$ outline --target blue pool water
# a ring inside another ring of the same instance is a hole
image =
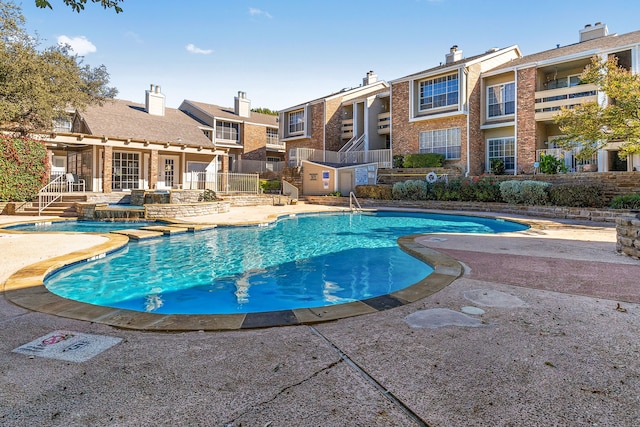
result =
[[[6,230],[37,232],[89,232],[108,233],[112,231],[127,229],[135,229],[151,225],[157,225],[156,222],[143,220],[139,221],[93,221],[71,220],[69,221],[43,222],[10,226],[5,228]]]
[[[83,263],[61,270],[44,281],[50,291],[63,297],[98,305],[167,314],[225,314],[258,312],[321,306],[356,301],[390,293],[420,281],[433,271],[430,267],[399,249],[396,239],[404,235],[435,232],[492,233],[527,229],[524,225],[511,222],[473,217],[413,213],[380,212],[356,214],[327,214],[290,217],[264,227],[224,227],[201,232],[168,236],[163,238],[130,242],[126,249],[101,259]]]

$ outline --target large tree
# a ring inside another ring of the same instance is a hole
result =
[[[625,158],[628,154],[640,153],[640,76],[618,66],[617,58],[613,57],[603,61],[594,56],[591,63],[580,76],[582,83],[590,83],[595,85],[608,96],[609,102],[604,106],[594,102],[581,105],[571,109],[564,109],[556,116],[555,120],[564,136],[556,140],[563,148],[568,150],[576,148],[580,149],[579,157],[589,158],[598,150],[612,142],[621,142],[619,153],[620,157]]]
[[[83,58],[71,54],[68,47],[58,45],[39,50],[39,39],[26,33],[24,28],[25,20],[19,7],[12,3],[0,2],[0,128],[23,134],[51,130],[55,119],[65,116],[69,110],[83,110],[87,105],[100,104],[117,95],[117,89],[108,86],[109,76],[104,65],[93,68],[83,62]]]
[[[113,9],[117,14],[124,10],[118,5],[125,0],[89,0],[93,3],[100,3],[104,9]],[[63,0],[64,3],[78,13],[84,9],[85,5],[88,1],[86,0]],[[36,6],[42,8],[47,8],[52,9],[50,1],[46,0],[35,0]]]

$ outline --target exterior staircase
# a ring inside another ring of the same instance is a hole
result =
[[[40,215],[46,216],[77,217],[76,204],[78,202],[87,202],[87,196],[79,194],[63,194],[60,200],[52,203],[44,209]],[[31,216],[38,216],[38,201],[26,204],[20,210],[15,213],[16,215]]]

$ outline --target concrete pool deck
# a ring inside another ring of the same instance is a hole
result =
[[[164,333],[138,332],[26,310],[0,298],[3,356],[0,365],[0,418],[3,425],[230,425],[234,426],[325,425],[395,426],[400,425],[463,426],[476,425],[640,425],[640,262],[615,253],[615,231],[611,225],[567,223],[527,219],[536,225],[526,232],[489,236],[440,234],[417,237],[415,243],[458,260],[465,273],[437,293],[393,309],[317,324],[237,331]],[[51,236],[8,237],[0,232],[0,284],[15,271],[34,262],[104,243],[99,236],[67,236],[52,243]],[[80,364],[20,354],[11,351],[56,329],[121,338],[122,342]],[[281,207],[243,208],[215,221],[247,220],[260,222],[272,215],[326,209],[312,204]],[[0,216],[0,222],[23,221],[29,218]],[[210,222],[211,218],[183,218],[195,222]]]

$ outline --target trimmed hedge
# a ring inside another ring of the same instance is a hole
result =
[[[584,185],[563,184],[559,185],[552,185],[549,189],[549,200],[552,205],[574,207],[603,207],[607,204],[604,203],[603,187],[599,185]]]
[[[37,195],[39,190],[47,184],[47,151],[44,142],[25,138],[0,135],[0,201],[30,201]]]
[[[528,180],[521,181],[517,180],[510,180],[500,183],[500,188],[501,196],[504,202],[511,204],[541,205],[545,205],[549,203],[549,197],[548,190],[550,183]]]
[[[408,154],[404,156],[403,163],[403,167],[408,168],[419,168],[438,167],[442,167],[445,162],[445,156],[441,154],[433,153],[419,153],[417,154]]]
[[[364,198],[383,200],[389,200],[393,199],[392,194],[392,187],[389,185],[360,185],[355,187],[355,193],[357,198],[366,199]]]

